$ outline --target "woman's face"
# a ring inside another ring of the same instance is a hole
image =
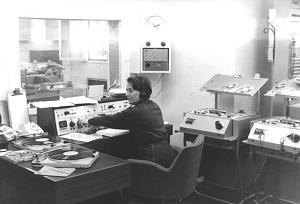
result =
[[[127,90],[127,97],[130,104],[134,104],[138,103],[141,99],[140,98],[140,91],[136,90],[134,90],[131,83],[127,83],[126,92]]]

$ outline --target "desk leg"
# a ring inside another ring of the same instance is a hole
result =
[[[260,198],[262,194],[263,195],[264,195],[265,185],[267,180],[266,178],[271,166],[271,164],[270,160],[266,157],[265,157],[255,178],[254,177],[254,182],[255,200],[258,204],[259,203],[265,200],[269,196],[265,196],[262,198]],[[255,161],[253,161],[253,165],[255,165]],[[260,183],[261,179],[263,183],[260,184]],[[255,166],[253,166],[253,169],[255,169]],[[260,187],[261,185],[261,189]]]
[[[258,170],[257,174],[255,176],[255,155],[253,147],[251,145],[250,150],[250,158],[252,165],[253,179],[253,183],[254,193],[248,196],[239,202],[239,204],[243,204],[250,203],[249,201],[251,200],[253,204],[264,204],[266,200],[267,201],[271,201],[266,203],[270,203],[289,204],[297,204],[294,202],[272,196],[271,194],[265,193],[265,188],[267,180],[268,175],[270,172],[272,165],[272,159],[271,159],[266,156],[265,156],[263,161]]]
[[[240,142],[239,138],[236,142],[236,160],[237,168],[238,176],[238,180],[240,188],[240,193],[242,199],[244,196],[244,184],[241,172],[240,156],[239,158],[240,154]]]
[[[257,174],[255,174],[255,158],[253,147],[252,149],[252,145],[250,148],[250,159],[253,176],[252,174],[253,179],[252,184],[253,182],[253,189],[254,193],[248,196],[240,201],[239,204],[241,204],[250,203],[247,201],[252,200],[252,201],[253,204],[258,204],[262,202],[267,198],[265,197],[262,198],[262,194],[259,188],[259,186],[258,184],[264,174],[262,173],[267,172],[269,172],[265,170],[270,168],[265,168],[269,162],[267,157],[265,157],[259,169]],[[269,167],[271,165],[269,164],[268,164]],[[263,184],[262,186],[264,186]]]
[[[118,193],[122,201],[122,203],[129,203],[130,199],[130,192],[129,188],[124,188],[126,189],[122,189],[118,191]]]

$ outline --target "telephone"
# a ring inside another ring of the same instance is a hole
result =
[[[0,143],[5,143],[10,141],[16,138],[17,135],[18,137],[18,133],[10,127],[4,124],[0,124]]]
[[[42,128],[35,123],[33,122],[29,122],[27,123],[26,123],[20,126],[22,127],[20,129],[21,133],[19,134],[26,136],[24,135],[28,135],[39,134],[43,133],[45,132],[41,129]]]

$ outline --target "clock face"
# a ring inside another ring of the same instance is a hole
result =
[[[154,16],[149,16],[145,21],[145,25],[149,28],[153,30],[160,30],[164,28],[165,27],[165,23],[166,23],[164,19],[162,17],[157,15],[152,15]]]

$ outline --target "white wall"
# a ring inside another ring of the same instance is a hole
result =
[[[214,107],[214,95],[202,92],[198,89],[215,74],[219,73],[224,74],[240,74],[244,76],[252,76],[256,73],[260,73],[262,77],[270,78],[272,64],[267,62],[266,54],[267,40],[267,36],[263,33],[263,29],[266,24],[268,13],[268,9],[273,7],[272,1],[264,1],[256,0],[252,1],[218,0],[213,1],[193,1],[188,3],[184,2],[176,4],[173,9],[169,14],[173,30],[172,35],[173,40],[172,65],[173,69],[172,74],[166,75],[163,85],[163,110],[165,114],[165,118],[174,125],[174,129],[178,129],[181,121],[183,112],[208,107]],[[182,144],[182,134],[178,133],[171,141],[176,144]],[[241,105],[241,100],[236,100],[235,105]],[[270,111],[266,108],[270,106],[264,106],[267,115]],[[256,99],[253,99],[248,103],[253,105]],[[234,102],[230,100],[225,102],[229,104]],[[263,97],[262,101],[266,102]]]
[[[0,55],[0,88],[0,112],[3,117],[2,123],[9,123],[8,116],[8,109],[7,105],[6,96],[8,90],[12,90],[16,87],[20,87],[20,76],[19,78],[20,73],[18,69],[19,64],[18,57],[18,40],[14,40],[18,38],[18,25],[14,23],[10,23],[18,20],[17,19],[11,10],[14,10],[13,4],[9,4],[2,8],[2,10],[0,13],[0,24],[2,32],[0,32],[0,42],[1,46]]]
[[[120,38],[121,58],[121,84],[124,86],[130,73],[130,67],[139,66],[139,46],[144,19],[148,16],[157,14],[163,16],[167,23],[170,39],[172,43],[172,73],[163,75],[163,80],[153,90],[154,95],[162,89],[161,94],[154,99],[162,108],[165,120],[173,124],[176,130],[182,118],[182,112],[204,107],[213,107],[214,96],[199,91],[200,87],[215,74],[239,74],[250,76],[257,72],[266,75],[269,65],[266,60],[266,36],[261,33],[267,17],[267,12],[272,0],[265,1],[257,0],[192,0],[188,1],[174,0],[161,1],[151,0],[84,0],[67,1],[55,0],[50,1],[34,0],[21,1],[13,0],[3,6],[7,13],[0,13],[2,27],[7,27],[8,32],[0,33],[1,40],[4,46],[0,52],[0,60],[2,73],[1,80],[0,100],[5,100],[6,91],[19,85],[18,52],[18,17],[62,18],[101,19],[116,19],[121,20]],[[160,74],[150,74],[149,76],[154,84],[159,78]],[[181,139],[173,139],[173,143],[181,144]]]
[[[289,43],[292,36],[290,35],[289,28],[290,2],[285,0],[275,0],[276,15],[276,19],[273,23],[276,29],[276,44],[275,63],[273,67],[272,84],[274,84],[288,78]],[[284,110],[284,98],[276,98],[273,105],[274,111],[274,115],[285,115]]]

